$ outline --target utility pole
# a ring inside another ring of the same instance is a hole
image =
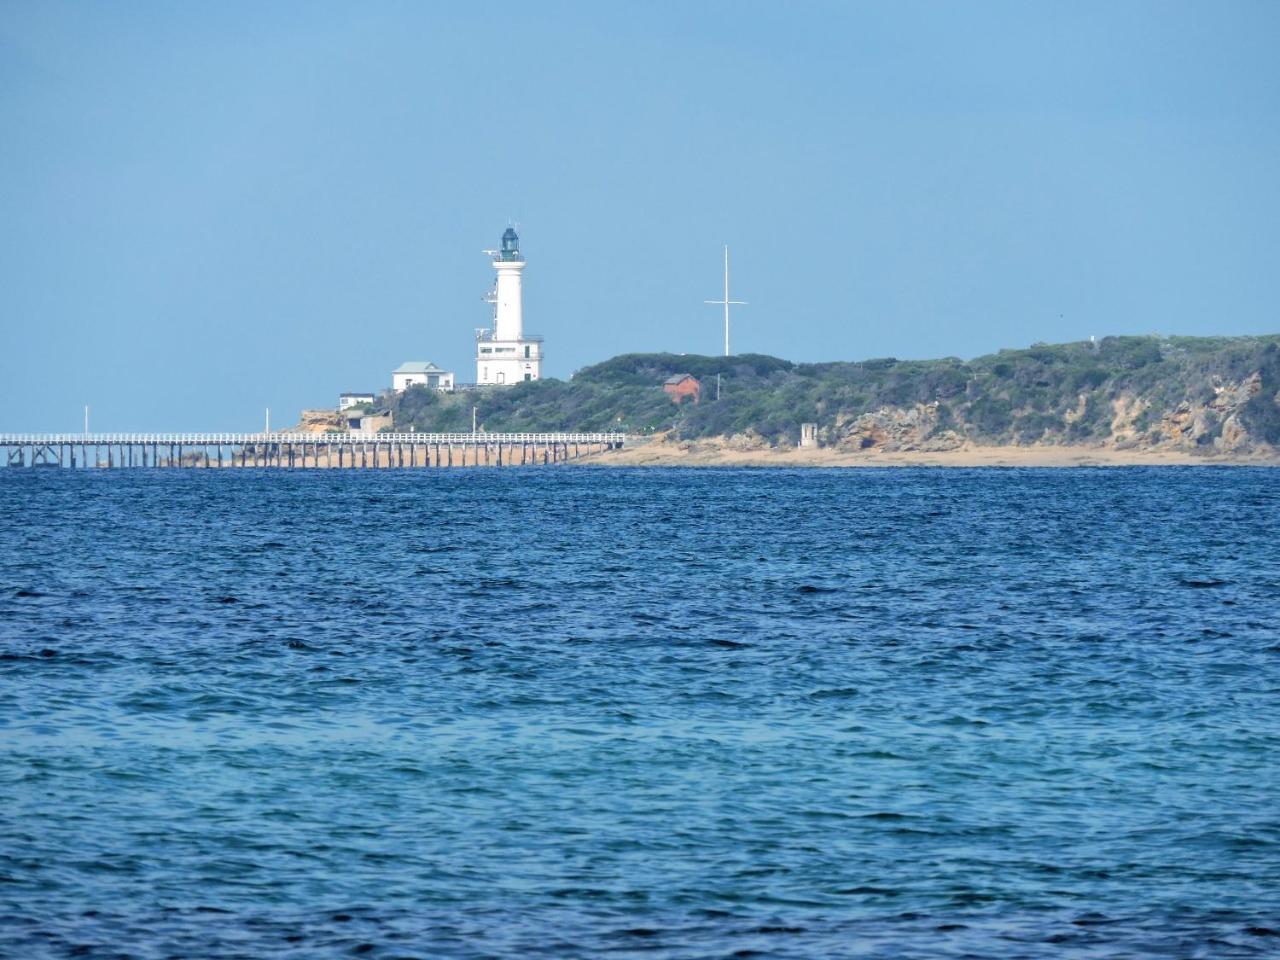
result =
[[[266,408],[265,421],[264,433],[269,435],[270,431],[270,413],[269,408]]]
[[[477,431],[477,406],[473,405],[472,430],[473,437]]]
[[[735,301],[730,299],[729,274],[729,247],[724,245],[724,289],[723,300],[705,300],[704,304],[722,305],[724,310],[724,353],[726,357],[730,355],[730,341],[729,337],[730,319],[730,305],[747,305],[747,301]]]
[[[86,404],[84,408],[84,433],[87,440],[89,433],[89,405]]]

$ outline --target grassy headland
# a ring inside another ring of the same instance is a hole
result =
[[[795,446],[802,422],[816,422],[824,446],[855,450],[954,450],[967,445],[1078,445],[1230,453],[1270,450],[1280,445],[1280,335],[1226,338],[1107,337],[1102,340],[1008,350],[967,361],[954,358],[920,361],[876,360],[806,364],[760,355],[722,357],[664,354],[628,354],[579,370],[568,382],[551,379],[467,393],[440,394],[418,387],[388,398],[397,430],[470,430],[473,404],[487,431],[622,430],[634,435],[659,434],[677,442],[727,438],[758,448]],[[702,381],[702,400],[676,405],[661,389],[666,377],[686,372]]]

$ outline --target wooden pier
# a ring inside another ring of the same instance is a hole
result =
[[[287,433],[87,434],[0,434],[0,464],[6,467],[116,468],[167,468],[378,469],[472,467],[480,466],[503,467],[558,464],[624,446],[622,433],[439,433],[315,434]]]

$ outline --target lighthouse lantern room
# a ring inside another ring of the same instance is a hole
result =
[[[522,313],[522,275],[526,262],[519,248],[519,238],[514,228],[508,227],[502,236],[500,250],[486,252],[492,255],[496,278],[493,289],[485,298],[494,308],[492,327],[477,329],[476,382],[480,385],[506,385],[540,379],[543,337],[524,333]]]

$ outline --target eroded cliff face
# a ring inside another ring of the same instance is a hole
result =
[[[1200,450],[1227,453],[1241,453],[1270,447],[1261,438],[1252,436],[1244,420],[1244,409],[1263,391],[1263,379],[1258,372],[1240,380],[1232,381],[1215,378],[1210,382],[1213,396],[1198,400],[1182,400],[1171,409],[1155,410],[1149,400],[1126,393],[1113,400],[1110,446],[1156,449]],[[1280,407],[1280,395],[1272,400]]]
[[[966,438],[954,429],[941,425],[940,403],[914,405],[908,408],[885,407],[853,418],[837,417],[834,435],[819,438],[837,447],[856,450],[874,448],[892,451],[905,450],[938,451],[956,449],[964,444]]]
[[[1257,445],[1258,440],[1250,435],[1241,418],[1244,407],[1262,391],[1262,377],[1257,373],[1238,382],[1213,381],[1214,397],[1206,402],[1195,403],[1184,401],[1161,417],[1158,428],[1148,435],[1147,442],[1153,445],[1169,445],[1182,448],[1195,448],[1207,446],[1223,452],[1238,452],[1247,451]]]
[[[1081,393],[1077,404],[1054,417],[1045,417],[1030,410],[1014,409],[1010,417],[1015,423],[1024,417],[1039,417],[1040,430],[1034,435],[1024,432],[1014,442],[1024,445],[1081,445],[1099,447],[1234,454],[1273,450],[1272,446],[1249,432],[1244,415],[1245,409],[1263,390],[1263,377],[1256,372],[1240,380],[1212,379],[1212,395],[1199,399],[1185,399],[1168,408],[1158,409],[1150,398],[1124,392],[1110,401],[1109,431],[1105,437],[1075,437],[1071,426],[1080,424],[1090,415],[1088,397]],[[880,449],[886,451],[941,451],[958,449],[969,443],[992,443],[960,414],[954,416],[946,406],[936,402],[905,407],[886,406],[855,417],[839,417],[833,427],[819,433],[823,444],[843,449]],[[1280,409],[1280,393],[1269,399]]]
[[[322,434],[332,430],[345,430],[346,424],[339,414],[331,410],[301,410],[299,425],[293,428],[294,432]]]

